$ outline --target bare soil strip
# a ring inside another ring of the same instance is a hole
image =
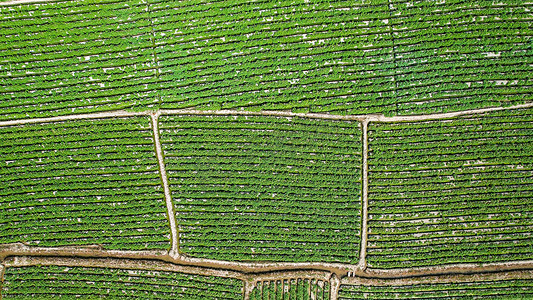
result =
[[[1,265],[0,263],[0,282],[3,282],[4,280],[4,275],[6,267],[5,268],[4,261]],[[0,291],[0,299],[2,298],[1,295],[1,288]]]
[[[366,260],[367,244],[368,236],[368,121],[366,120],[362,122],[362,133],[363,131],[362,142],[363,146],[362,153],[362,194],[361,235],[360,256],[358,265],[360,269],[364,271],[367,267]]]
[[[178,272],[209,276],[215,276],[235,278],[243,280],[247,278],[243,273],[227,270],[207,268],[179,265],[167,262],[154,260],[143,260],[124,258],[85,258],[63,257],[48,257],[26,256],[17,256],[6,259],[5,264],[6,268],[13,267],[31,266],[40,265],[51,265],[75,267],[86,267],[109,268],[147,270],[161,271]]]
[[[330,295],[330,299],[338,299],[338,295],[340,287],[341,281],[335,274],[333,274],[330,280],[331,291]]]
[[[533,260],[526,260],[522,261],[513,261],[496,263],[474,264],[461,264],[445,265],[428,267],[396,269],[377,269],[367,268],[364,273],[356,274],[362,277],[381,278],[400,278],[424,276],[444,275],[453,274],[465,274],[489,272],[495,272],[517,270],[533,270]]]
[[[158,122],[159,114],[154,112],[151,116],[154,139],[156,153],[159,165],[160,173],[162,181],[164,192],[167,209],[167,213],[170,226],[171,234],[171,249],[169,255],[173,257],[179,257],[179,238],[174,209],[165,166],[163,152],[161,146],[159,135]]]
[[[444,283],[472,282],[481,281],[511,280],[512,279],[533,279],[533,272],[532,268],[527,270],[500,270],[492,272],[465,274],[454,274],[429,276],[409,277],[394,279],[372,278],[348,277],[343,277],[340,284],[379,286],[391,286],[408,285],[421,284]]]
[[[155,251],[137,251],[105,250],[98,246],[76,247],[40,247],[28,246],[21,243],[8,244],[0,245],[0,260],[13,256],[46,256],[84,258],[118,258],[148,260],[157,260],[174,264],[228,270],[239,272],[246,274],[255,274],[284,271],[305,270],[324,271],[337,274],[341,277],[347,274],[348,270],[354,266],[337,263],[306,263],[266,262],[238,262],[193,258],[188,257],[184,255],[177,256],[171,256],[168,252],[163,250]]]
[[[135,112],[120,110],[96,113],[84,114],[77,114],[54,117],[44,118],[23,119],[4,121],[0,121],[0,127],[5,126],[39,123],[55,122],[62,121],[82,119],[93,119],[115,117],[122,117],[157,114],[162,115],[233,115],[266,116],[295,117],[305,118],[320,119],[367,122],[394,122],[417,121],[441,119],[446,119],[465,115],[478,114],[495,111],[508,110],[533,107],[533,102],[529,103],[505,107],[495,107],[473,110],[468,110],[456,112],[436,114],[387,117],[375,114],[361,115],[335,115],[319,113],[296,113],[284,111],[255,111],[233,110],[197,110],[191,109],[163,110],[155,111],[151,110]]]
[[[533,260],[480,264],[458,264],[419,268],[393,269],[389,270],[368,268],[364,271],[353,265],[333,263],[322,263],[250,262],[238,262],[211,260],[207,259],[191,258],[182,255],[178,257],[172,257],[165,251],[136,251],[104,250],[98,246],[76,247],[38,247],[28,246],[21,243],[0,245],[0,260],[5,260],[13,256],[59,257],[83,260],[89,258],[101,258],[135,260],[141,260],[155,262],[170,263],[175,265],[224,270],[241,273],[251,279],[262,274],[269,277],[268,273],[287,274],[291,272],[310,272],[315,273],[326,272],[335,275],[339,278],[346,277],[349,271],[354,274],[354,278],[393,279],[428,276],[438,276],[454,274],[467,274],[521,270],[533,270]]]
[[[402,116],[386,117],[382,115],[368,115],[368,121],[375,122],[400,122],[419,121],[430,120],[443,119],[447,119],[456,117],[461,116],[475,114],[480,114],[490,112],[505,110],[511,110],[516,109],[533,107],[533,102],[517,105],[505,107],[493,107],[481,109],[469,110],[455,112],[435,114],[421,115]]]

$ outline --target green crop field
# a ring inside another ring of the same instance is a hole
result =
[[[460,300],[465,299],[529,299],[533,298],[533,282],[530,280],[501,280],[499,281],[485,281],[461,283],[443,283],[419,284],[396,286],[385,286],[371,287],[352,285],[341,285],[338,299],[348,300],[363,299],[456,299]]]
[[[181,251],[192,256],[231,260],[313,261],[357,262],[359,254],[360,208],[360,195],[361,135],[358,124],[343,122],[328,122],[272,117],[183,116],[179,117],[162,117],[160,128],[165,160],[179,227]]]
[[[533,2],[516,0],[487,1],[443,0],[210,0],[0,0],[0,299],[103,298],[244,299],[533,299]]]
[[[105,296],[114,298],[133,299],[242,299],[242,281],[234,279],[171,272],[128,269],[94,268],[86,267],[69,267],[50,265],[52,266],[34,266],[9,268],[5,274],[2,290],[3,299],[35,299],[74,298],[93,299]]]
[[[369,126],[369,228],[368,261],[371,266],[379,268],[407,267],[466,262],[511,261],[531,258],[533,246],[533,108],[470,116],[459,119],[422,122],[406,122],[391,124],[377,124]]]
[[[257,282],[251,293],[250,298],[251,300],[274,299],[312,299],[323,300],[330,299],[330,289],[329,282],[315,279],[294,278],[288,279],[282,279],[278,280]]]
[[[0,127],[0,185],[0,243],[26,242],[33,245],[46,246],[101,244],[106,248],[127,250],[142,249],[166,249],[170,247],[168,223],[166,217],[166,210],[149,118],[145,117],[124,118],[74,121]]]

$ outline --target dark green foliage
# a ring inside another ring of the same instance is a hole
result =
[[[420,1],[388,0],[364,1],[315,1],[311,3],[288,1],[213,1],[131,0],[105,1],[83,0],[23,4],[0,7],[0,120],[30,118],[120,109],[195,108],[204,109],[290,110],[297,112],[326,112],[334,114],[357,114],[380,113],[387,115],[422,114],[517,104],[533,100],[532,57],[530,15],[532,4],[514,0],[499,1]]]
[[[517,0],[493,1],[469,1],[457,0],[435,1],[418,0],[414,1],[391,0],[391,23],[393,34],[395,62],[396,66],[395,80],[397,85],[395,96],[397,103],[397,114],[404,115],[456,111],[494,106],[506,106],[533,100],[533,80],[531,75],[533,59],[531,16],[532,4]]]

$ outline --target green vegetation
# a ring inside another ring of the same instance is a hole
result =
[[[208,276],[194,275],[173,272],[103,268],[68,267],[60,266],[30,266],[26,267],[7,267],[2,294],[3,299],[52,299],[56,297],[71,299],[92,299],[104,297],[131,299],[231,299],[242,299],[242,293],[243,285],[242,281],[236,279]]]
[[[415,0],[391,0],[391,16],[390,23],[393,31],[394,51],[396,67],[395,79],[397,86],[395,97],[397,104],[397,114],[425,114],[437,112],[457,111],[492,106],[505,106],[533,100],[533,78],[531,74],[533,59],[531,15],[533,4],[518,0],[492,1],[473,1],[455,0],[437,1]]]
[[[50,246],[100,244],[109,249],[166,249],[170,247],[168,222],[166,218],[166,209],[150,125],[149,117],[137,117],[95,120],[85,120],[27,125],[0,127],[0,238],[0,243],[26,242],[33,245]]]
[[[472,262],[480,263],[531,259],[533,240],[531,233],[533,228],[533,175],[533,108],[499,112],[450,120],[387,124],[369,124],[369,215],[368,262],[372,267],[383,268],[410,267]]]
[[[438,283],[424,284],[402,285],[372,286],[350,285],[341,285],[339,292],[339,299],[347,300],[364,299],[465,299],[529,299],[533,298],[533,280],[501,280],[499,281],[484,281],[461,283]]]
[[[257,282],[250,294],[250,300],[275,299],[298,299],[305,300],[303,299],[330,300],[330,287],[329,282],[315,279],[293,278],[294,279],[289,279]]]
[[[146,7],[145,1],[95,0],[82,0],[78,1],[59,1],[9,6],[0,6],[0,85],[0,120],[42,117],[137,107],[150,108],[155,100],[154,83],[156,75],[151,36],[149,32],[150,21]]]
[[[533,61],[531,42],[530,10],[533,4],[515,0],[466,2],[454,0],[438,2],[432,1],[377,0],[369,1],[315,1],[311,3],[288,1],[210,1],[196,0],[184,2],[167,0],[78,0],[0,6],[0,120],[30,118],[119,109],[195,108],[206,109],[291,110],[298,112],[328,112],[334,114],[356,114],[383,113],[387,115],[443,112],[520,103],[532,100],[533,80],[529,75]]]
[[[160,135],[180,233],[180,247],[182,252],[195,257],[232,260],[315,261],[323,261],[356,263],[359,255],[360,233],[361,169],[361,132],[358,123],[340,122],[278,117],[214,116],[161,116]]]
[[[264,1],[256,2],[234,1],[188,1],[185,6],[182,2],[150,0],[151,15],[154,20],[157,57],[161,67],[162,107],[169,108],[197,106],[209,109],[245,107],[252,110],[271,109],[290,109],[302,111],[341,113],[387,112],[393,108],[392,90],[395,86],[391,76],[393,72],[391,39],[388,27],[382,19],[389,17],[388,0],[373,1],[369,4],[364,4],[360,1],[314,1],[312,5],[290,1]]]

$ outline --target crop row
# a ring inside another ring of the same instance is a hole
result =
[[[143,1],[106,1],[96,2],[87,0],[72,2],[53,2],[15,6],[1,6],[0,11],[0,27],[3,34],[0,38],[0,59],[2,66],[0,70],[0,94],[2,114],[1,119],[16,119],[128,108],[135,106],[149,107],[155,100],[154,91],[148,87],[154,83],[156,74],[151,37],[149,33],[150,20]]]
[[[401,285],[368,286],[360,285],[341,285],[339,292],[339,299],[345,300],[366,299],[456,299],[529,299],[533,296],[533,281],[526,279],[511,280],[490,281],[481,281],[450,283],[439,283],[423,284]]]
[[[531,158],[532,141],[529,137],[533,126],[532,109],[522,109],[440,121],[369,124],[369,231],[367,259],[370,266],[378,268],[410,267],[472,262],[477,263],[529,259],[533,245],[532,222],[533,206],[530,200],[533,195],[533,166]],[[500,119],[502,126],[497,126]]]
[[[34,299],[48,299],[57,297],[76,298],[86,298],[103,297],[137,299],[242,299],[243,282],[237,279],[197,275],[175,272],[153,271],[130,269],[69,267],[51,265],[50,266],[8,267],[5,273],[2,290],[2,299],[19,299],[23,297],[30,297]]]
[[[149,117],[86,120],[2,127],[0,131],[1,174],[0,205],[0,235],[2,243],[25,242],[33,245],[54,246],[89,244],[102,244],[105,248],[120,249],[167,249],[169,245],[169,230],[166,215],[166,210],[152,136]]]
[[[250,300],[273,299],[309,299],[323,300],[330,299],[330,285],[328,281],[318,280],[319,279],[297,278],[287,278],[287,279],[264,281],[260,281],[255,284],[250,294]]]
[[[299,118],[227,116],[162,116],[160,122],[160,134],[180,235],[180,247],[183,253],[193,256],[217,259],[241,260],[324,261],[356,262],[359,250],[361,175],[361,135],[358,123],[321,121],[310,122]]]
[[[75,2],[33,3],[0,7],[0,28],[4,34],[0,38],[0,87],[0,106],[4,120],[121,109],[182,108],[193,107],[205,109],[293,110],[299,112],[327,112],[335,114],[414,114],[453,111],[531,101],[532,82],[528,75],[531,65],[529,41],[533,35],[529,25],[531,4],[512,1],[498,4],[488,1],[472,3],[457,1],[429,5],[424,1],[407,2],[379,0],[357,5],[350,1],[316,1],[311,7],[287,1],[221,2],[179,2],[163,0],[126,0],[97,2],[84,0]]]
[[[395,97],[397,105],[397,114],[422,114],[470,109],[486,106],[500,106],[532,100],[533,82],[528,74],[531,69],[532,56],[528,45],[533,33],[529,25],[531,17],[529,11],[532,5],[516,1],[506,1],[496,4],[491,1],[466,2],[462,1],[448,1],[430,5],[425,1],[401,1],[391,1],[391,16],[390,23],[394,45],[395,62],[397,70],[394,76],[397,87]]]

